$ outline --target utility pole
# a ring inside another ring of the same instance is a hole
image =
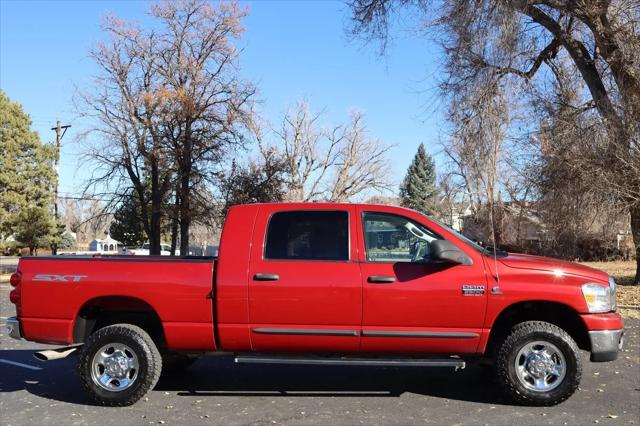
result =
[[[55,172],[54,195],[54,214],[56,225],[56,229],[58,226],[59,213],[58,210],[58,193],[59,171],[60,155],[61,143],[62,139],[66,133],[67,129],[71,127],[71,125],[62,125],[58,119],[55,127],[51,128],[51,130],[54,130],[56,134],[56,142],[55,165]],[[51,247],[53,256],[57,254],[57,243],[53,243]]]

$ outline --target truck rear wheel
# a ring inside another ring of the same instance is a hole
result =
[[[147,332],[139,327],[128,324],[116,324],[99,329],[88,338],[83,347],[78,360],[79,374],[84,388],[99,404],[107,406],[127,406],[135,403],[155,386],[160,376],[162,365],[162,359],[155,344]]]
[[[579,350],[575,342],[564,330],[550,323],[539,321],[529,321],[515,325],[499,347],[496,358],[496,368],[500,385],[508,396],[516,402],[525,405],[545,406],[558,404],[571,396],[578,387],[581,378],[582,368]]]

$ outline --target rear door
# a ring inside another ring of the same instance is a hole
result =
[[[462,247],[475,263],[469,266],[448,264],[434,261],[429,257],[431,241],[445,237],[443,230],[416,213],[398,209],[380,207],[381,211],[359,206],[359,217],[361,225],[361,262],[363,285],[363,324],[361,345],[364,352],[475,353],[481,335],[487,300],[484,266],[479,254],[468,247]],[[463,244],[449,235],[449,240],[459,246]]]
[[[359,333],[362,315],[362,288],[359,265],[357,261],[357,237],[355,222],[355,208],[351,206],[341,206],[333,208],[323,205],[305,205],[299,209],[280,210],[271,206],[261,206],[255,224],[249,272],[249,314],[252,348],[257,351],[357,351],[359,347]]]

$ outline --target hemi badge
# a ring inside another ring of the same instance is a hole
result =
[[[462,285],[462,294],[466,296],[476,296],[483,295],[485,292],[485,286],[483,285]]]

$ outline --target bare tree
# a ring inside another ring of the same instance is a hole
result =
[[[436,216],[446,224],[457,229],[460,224],[458,220],[463,216],[467,206],[462,195],[465,190],[459,179],[453,174],[456,172],[447,171],[440,175],[438,183],[438,200]]]
[[[387,41],[390,17],[396,13],[413,14],[422,24],[435,25],[444,31],[437,34],[446,54],[446,68],[449,74],[446,97],[456,93],[464,86],[479,81],[493,80],[504,86],[513,85],[520,96],[527,93],[526,89],[532,86],[543,88],[557,78],[558,62],[567,59],[576,71],[587,98],[577,106],[584,114],[597,113],[597,125],[602,129],[600,142],[607,147],[605,155],[589,162],[604,179],[592,180],[592,190],[608,193],[616,203],[630,212],[632,232],[635,240],[638,269],[635,282],[640,283],[640,177],[637,166],[640,134],[640,62],[637,52],[640,48],[640,8],[636,0],[601,1],[597,0],[571,1],[541,0],[481,0],[474,2],[463,0],[443,2],[412,0],[352,0],[355,33]]]
[[[88,199],[86,200],[63,199],[61,213],[61,221],[65,226],[67,230],[76,234],[77,243],[87,244],[91,240],[95,238],[101,238],[107,229],[112,217],[110,213],[105,210],[105,205],[101,201]]]
[[[342,202],[351,200],[366,191],[373,190],[381,191],[390,190],[391,187],[389,183],[390,169],[389,162],[386,156],[388,148],[379,141],[368,136],[364,121],[364,114],[355,111],[350,114],[350,121],[342,130],[341,135],[344,142],[338,151],[335,166],[334,174],[330,182],[330,193],[328,197],[330,201]]]
[[[442,148],[452,167],[449,173],[449,179],[456,177],[465,194],[465,204],[471,208],[475,220],[489,225],[491,241],[498,246],[501,242],[499,221],[500,203],[499,190],[504,169],[504,144],[510,118],[505,97],[498,86],[489,81],[474,85],[465,86],[452,101],[449,110],[448,119],[452,126],[450,139]]]
[[[206,193],[207,183],[216,184],[221,172],[222,159],[229,150],[242,145],[244,140],[242,126],[251,110],[251,102],[256,88],[239,77],[238,52],[233,43],[243,32],[241,21],[246,15],[246,10],[240,8],[236,2],[212,4],[203,0],[181,0],[177,1],[165,1],[152,7],[151,13],[162,25],[163,29],[158,35],[158,43],[153,53],[155,69],[162,83],[162,87],[171,101],[171,115],[165,124],[165,134],[172,147],[177,182],[176,189],[176,205],[179,212],[180,234],[180,248],[183,253],[188,252],[190,227],[193,220],[206,215],[209,210],[204,203],[208,197]]]
[[[80,136],[87,144],[86,157],[98,165],[87,185],[87,190],[112,198],[106,208],[116,206],[132,186],[141,202],[141,214],[145,231],[150,240],[150,254],[160,254],[161,224],[165,199],[171,187],[172,175],[169,158],[162,137],[162,125],[165,120],[169,101],[157,78],[155,49],[156,45],[156,34],[152,31],[144,31],[135,24],[125,22],[111,16],[106,18],[103,29],[109,36],[108,41],[100,43],[89,53],[100,71],[94,80],[95,91],[79,93],[78,113],[89,120],[94,126]]]
[[[278,140],[272,144],[265,145],[264,139],[264,132],[257,138],[262,154],[266,158],[276,152],[281,156],[287,168],[286,180],[288,188],[287,199],[291,201],[311,201],[320,199],[325,190],[323,186],[327,175],[331,167],[337,162],[338,152],[338,146],[343,142],[337,127],[327,130],[322,130],[318,124],[321,114],[313,114],[305,101],[299,101],[294,108],[285,113],[279,128],[272,130]]]
[[[242,125],[251,109],[249,104],[256,88],[238,77],[238,52],[232,42],[242,34],[241,20],[247,13],[234,2],[213,5],[203,0],[183,0],[175,2],[166,1],[153,5],[149,13],[158,25],[147,28],[112,17],[107,18],[104,29],[111,39],[92,50],[91,55],[100,68],[100,75],[96,78],[95,91],[81,95],[80,113],[93,119],[94,126],[90,131],[101,140],[89,148],[88,155],[101,166],[89,183],[89,187],[111,197],[110,208],[118,204],[128,189],[133,187],[139,199],[145,229],[150,241],[150,253],[159,255],[161,229],[164,218],[170,215],[172,226],[172,245],[175,249],[179,224],[181,252],[187,253],[189,249],[189,230],[193,220],[205,221],[210,211],[206,202],[211,199],[211,187],[222,173],[223,158],[244,143]]]
[[[388,147],[369,136],[364,121],[364,114],[352,111],[348,124],[322,128],[319,123],[322,114],[311,113],[307,102],[298,102],[295,108],[286,113],[279,128],[272,130],[274,139],[267,142],[265,132],[254,129],[254,134],[264,158],[277,155],[286,166],[285,181],[288,188],[286,199],[290,201],[344,201],[351,200],[370,191],[388,191],[392,186],[389,181],[389,163],[387,157]]]

